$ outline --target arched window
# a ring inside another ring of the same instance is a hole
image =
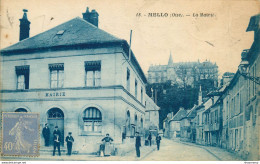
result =
[[[62,110],[58,108],[53,108],[49,110],[48,113],[48,119],[64,119],[64,114]]]
[[[102,129],[102,116],[101,111],[94,107],[91,107],[87,108],[84,112],[83,118],[84,124],[84,131],[91,132],[97,132],[101,133]]]
[[[25,109],[23,108],[19,108],[14,111],[16,112],[29,112]]]

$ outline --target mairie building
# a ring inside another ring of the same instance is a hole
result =
[[[55,126],[58,126],[62,134],[62,147],[65,147],[64,139],[70,131],[75,140],[72,150],[81,153],[90,153],[97,152],[102,139],[108,132],[114,140],[114,144],[130,143],[134,148],[134,141],[133,137],[137,131],[143,134],[143,130],[145,117],[145,85],[147,81],[141,68],[132,51],[129,54],[129,46],[126,40],[120,39],[98,28],[98,13],[94,10],[90,11],[88,10],[83,14],[83,18],[77,17],[40,34],[29,38],[30,24],[26,11],[20,21],[20,41],[15,44],[1,50],[1,110],[4,112],[35,112],[40,113],[40,122],[41,130],[47,122],[48,123],[52,134]],[[45,149],[43,136],[41,134],[41,149]]]

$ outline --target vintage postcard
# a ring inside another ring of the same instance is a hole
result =
[[[7,161],[162,161],[260,161],[259,118],[259,87],[260,81],[259,54],[260,0],[155,0],[65,0],[1,0],[0,85],[0,108],[2,113],[1,136],[1,160]]]

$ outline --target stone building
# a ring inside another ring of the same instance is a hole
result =
[[[122,143],[122,134],[125,133],[125,143],[129,143],[137,131],[142,131],[145,117],[145,85],[147,81],[145,76],[132,51],[131,54],[131,60],[129,60],[129,46],[127,42],[112,35],[98,28],[98,14],[95,10],[89,11],[88,9],[83,15],[84,19],[77,17],[68,21],[49,30],[29,38],[30,23],[27,18],[27,13],[25,12],[20,25],[21,41],[15,44],[1,50],[1,75],[2,79],[1,102],[1,109],[5,112],[35,112],[40,113],[40,123],[41,129],[47,122],[52,132],[55,126],[58,126],[62,134],[62,146],[64,149],[64,137],[71,131],[75,140],[73,150],[82,153],[92,153],[97,151],[102,139],[108,132],[114,140],[115,146]],[[43,137],[41,137],[41,149],[49,149],[44,146]]]
[[[259,56],[260,52],[260,14],[254,16],[252,16],[249,23],[247,30],[247,32],[250,31],[254,31],[254,41],[251,47],[248,51],[243,59],[242,57],[242,61],[248,61],[248,75],[254,77],[250,79],[247,79],[246,87],[247,89],[247,93],[246,100],[244,104],[246,105],[245,110],[245,118],[244,116],[245,125],[244,123],[245,129],[245,141],[243,142],[246,142],[245,147],[247,156],[245,157],[249,160],[260,160],[260,152],[259,147],[260,143],[259,136],[259,132],[260,126],[259,128],[260,121],[259,123],[260,115],[260,107],[259,103],[260,99],[260,92],[259,88],[260,82],[260,60]]]
[[[151,98],[147,95],[145,95],[146,110],[145,111],[145,124],[144,126],[146,130],[150,131],[154,131],[158,132],[159,128],[159,111],[160,109]]]
[[[169,138],[174,138],[172,139],[179,138],[180,138],[181,129],[179,128],[181,128],[180,123],[181,125],[181,119],[182,119],[187,115],[187,111],[183,108],[180,108],[178,112],[174,115],[172,119],[170,119],[169,124]]]
[[[218,81],[218,67],[216,64],[206,60],[207,61],[201,62],[200,61],[194,62],[184,62],[174,63],[172,57],[171,53],[170,55],[168,65],[152,65],[149,67],[148,74],[148,83],[152,84],[153,83],[163,83],[169,81],[173,84],[178,84],[185,87],[186,86],[198,87],[201,83],[203,80],[207,80],[211,82],[212,87],[217,87]]]

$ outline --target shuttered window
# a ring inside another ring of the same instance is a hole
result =
[[[85,64],[85,73],[86,71],[85,77],[86,75],[85,79],[86,79],[85,81],[85,85],[89,87],[100,86],[101,84],[101,61],[86,61]]]
[[[50,76],[50,87],[53,88],[63,88],[64,84],[64,64],[62,63],[56,63],[54,64],[49,64]]]
[[[17,89],[22,89],[20,90],[29,89],[29,75],[30,69],[29,65],[25,65],[21,66],[16,66],[15,69],[17,77]]]

